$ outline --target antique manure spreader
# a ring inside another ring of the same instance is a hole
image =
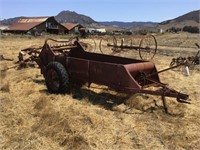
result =
[[[166,100],[165,97],[172,97],[176,98],[178,102],[182,102],[189,103],[188,98],[189,96],[170,88],[161,82],[160,81],[158,74],[162,72],[171,69],[169,68],[161,71],[157,71],[155,64],[153,62],[141,60],[125,58],[121,57],[95,53],[86,52],[81,44],[77,41],[70,45],[64,41],[51,39],[47,39],[44,44],[40,49],[26,49],[30,55],[29,60],[34,61],[38,64],[45,79],[46,85],[49,92],[54,93],[65,93],[69,91],[70,85],[70,81],[75,78],[77,82],[78,81],[91,84],[94,83],[108,86],[110,88],[123,93],[144,93],[154,95],[158,95],[162,97],[163,105],[166,112],[167,112]],[[48,42],[50,41],[61,42],[64,44],[51,46]],[[23,59],[23,56],[20,56],[21,62],[28,59]],[[154,86],[153,90],[149,90],[148,87]]]

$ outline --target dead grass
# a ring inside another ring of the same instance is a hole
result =
[[[36,150],[45,149],[56,149],[60,150],[69,149],[146,149],[200,149],[200,117],[199,105],[200,86],[199,69],[191,70],[191,75],[187,77],[184,76],[183,71],[171,70],[167,72],[160,74],[161,81],[168,84],[171,87],[189,94],[192,101],[190,105],[177,103],[175,99],[167,98],[167,104],[169,108],[169,114],[164,113],[160,97],[138,94],[131,96],[117,93],[104,88],[104,87],[93,84],[91,90],[84,86],[81,91],[84,98],[80,101],[72,98],[72,95],[62,95],[50,94],[47,92],[43,77],[40,73],[39,69],[37,68],[27,68],[19,70],[14,68],[9,70],[5,73],[1,73],[1,85],[5,82],[5,91],[0,90],[0,149],[32,149]],[[17,59],[17,55],[20,49],[33,45],[42,45],[46,37],[39,37],[37,38],[16,36],[18,37],[4,37],[1,41],[0,53],[14,59],[14,62],[0,62],[1,69],[7,66],[12,66]],[[168,67],[171,60],[170,56],[157,55],[154,61],[159,70]],[[128,50],[128,52],[118,53],[114,55],[139,58],[137,53]],[[157,38],[169,38],[175,35],[162,35]],[[188,39],[193,38],[194,35],[188,35]]]
[[[0,91],[5,92],[9,92],[10,90],[10,86],[9,81],[6,80],[5,77],[6,79],[6,75],[7,73],[5,69],[7,68],[5,65],[1,67],[2,70],[0,72]]]
[[[8,81],[5,81],[7,82],[1,83],[0,90],[1,91],[6,92],[10,92],[10,87],[9,89],[10,85]]]

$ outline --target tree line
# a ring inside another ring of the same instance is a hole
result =
[[[196,27],[192,26],[183,26],[185,27],[181,28],[172,27],[168,29],[167,28],[167,32],[175,32],[176,33],[182,31],[192,33],[200,33],[200,32],[199,28],[195,26]]]

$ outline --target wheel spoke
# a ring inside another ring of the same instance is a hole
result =
[[[117,41],[115,37],[114,36],[111,38],[101,38],[99,45],[99,50],[100,48],[101,53],[106,54],[111,54],[116,51],[116,49]]]
[[[141,40],[139,48],[139,52],[140,58],[145,60],[149,60],[153,59],[154,56],[156,52],[157,48],[157,43],[155,37],[152,35],[147,35]]]

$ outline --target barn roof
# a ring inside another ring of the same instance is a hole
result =
[[[9,25],[9,30],[27,31],[31,29],[40,24],[42,23],[40,22],[31,22],[27,23],[16,23],[10,26]]]
[[[78,26],[83,27],[79,24],[67,23],[63,24],[62,25],[69,30],[71,30],[76,27]]]
[[[9,30],[22,31],[27,31],[44,22],[49,18],[52,18],[50,17],[21,17],[17,22],[13,24],[8,27]]]
[[[51,17],[46,17],[48,16],[44,17],[21,17],[18,21],[18,23],[27,23],[40,22],[41,23],[45,21],[49,18]]]

